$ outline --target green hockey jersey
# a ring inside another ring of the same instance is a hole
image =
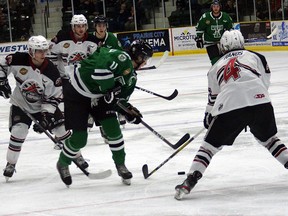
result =
[[[199,21],[196,26],[196,33],[197,37],[202,37],[203,33],[204,35],[204,41],[207,43],[212,43],[220,41],[220,39],[225,30],[231,30],[233,26],[233,22],[231,17],[225,12],[221,12],[220,16],[216,18],[212,14],[212,12],[207,12],[203,14],[199,20]]]
[[[126,52],[119,50],[113,49],[109,49],[104,47],[100,47],[91,55],[86,59],[80,62],[80,65],[77,66],[72,73],[70,71],[70,79],[73,86],[78,92],[84,96],[92,98],[98,98],[102,96],[117,86],[121,85],[121,92],[119,96],[121,98],[128,100],[133,91],[136,84],[137,79],[135,70],[134,70],[130,56]]]

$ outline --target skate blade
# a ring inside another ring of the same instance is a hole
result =
[[[8,182],[10,178],[11,177],[5,177],[6,183],[8,183]]]
[[[131,185],[131,179],[123,179],[122,177],[122,183],[126,185]]]
[[[176,189],[176,192],[174,198],[177,200],[182,200],[182,199],[186,193],[182,190],[180,189]]]

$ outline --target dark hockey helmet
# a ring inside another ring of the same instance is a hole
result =
[[[214,4],[215,5],[219,5],[221,9],[221,4],[219,0],[213,0],[211,4],[211,11]]]
[[[96,16],[94,19],[94,26],[95,26],[99,23],[103,23],[107,25],[108,23],[108,21],[106,17],[99,15],[101,16]]]
[[[148,60],[148,59],[152,57],[153,53],[153,49],[146,41],[142,40],[136,40],[132,42],[128,51],[131,58],[133,60],[138,64],[140,65],[144,62]]]

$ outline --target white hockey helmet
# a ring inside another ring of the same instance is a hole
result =
[[[239,49],[243,49],[244,47],[244,38],[242,34],[239,30],[232,30],[228,31],[225,31],[222,36],[220,40],[220,49],[222,53],[225,53],[229,51]]]
[[[48,50],[49,48],[49,44],[47,40],[44,36],[40,35],[36,36],[33,36],[29,38],[28,43],[29,54],[33,57],[34,57],[35,51],[36,50]]]
[[[80,15],[74,15],[71,20],[71,21],[70,23],[73,30],[74,26],[74,25],[78,25],[83,24],[87,26],[87,21],[86,17],[82,14],[78,14]]]

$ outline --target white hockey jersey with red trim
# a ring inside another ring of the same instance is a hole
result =
[[[268,91],[270,83],[270,70],[264,56],[258,53],[246,50],[235,50],[226,54],[211,67],[208,73],[208,105],[205,111],[211,112],[212,116],[214,116],[237,109],[260,104],[271,102]]]

